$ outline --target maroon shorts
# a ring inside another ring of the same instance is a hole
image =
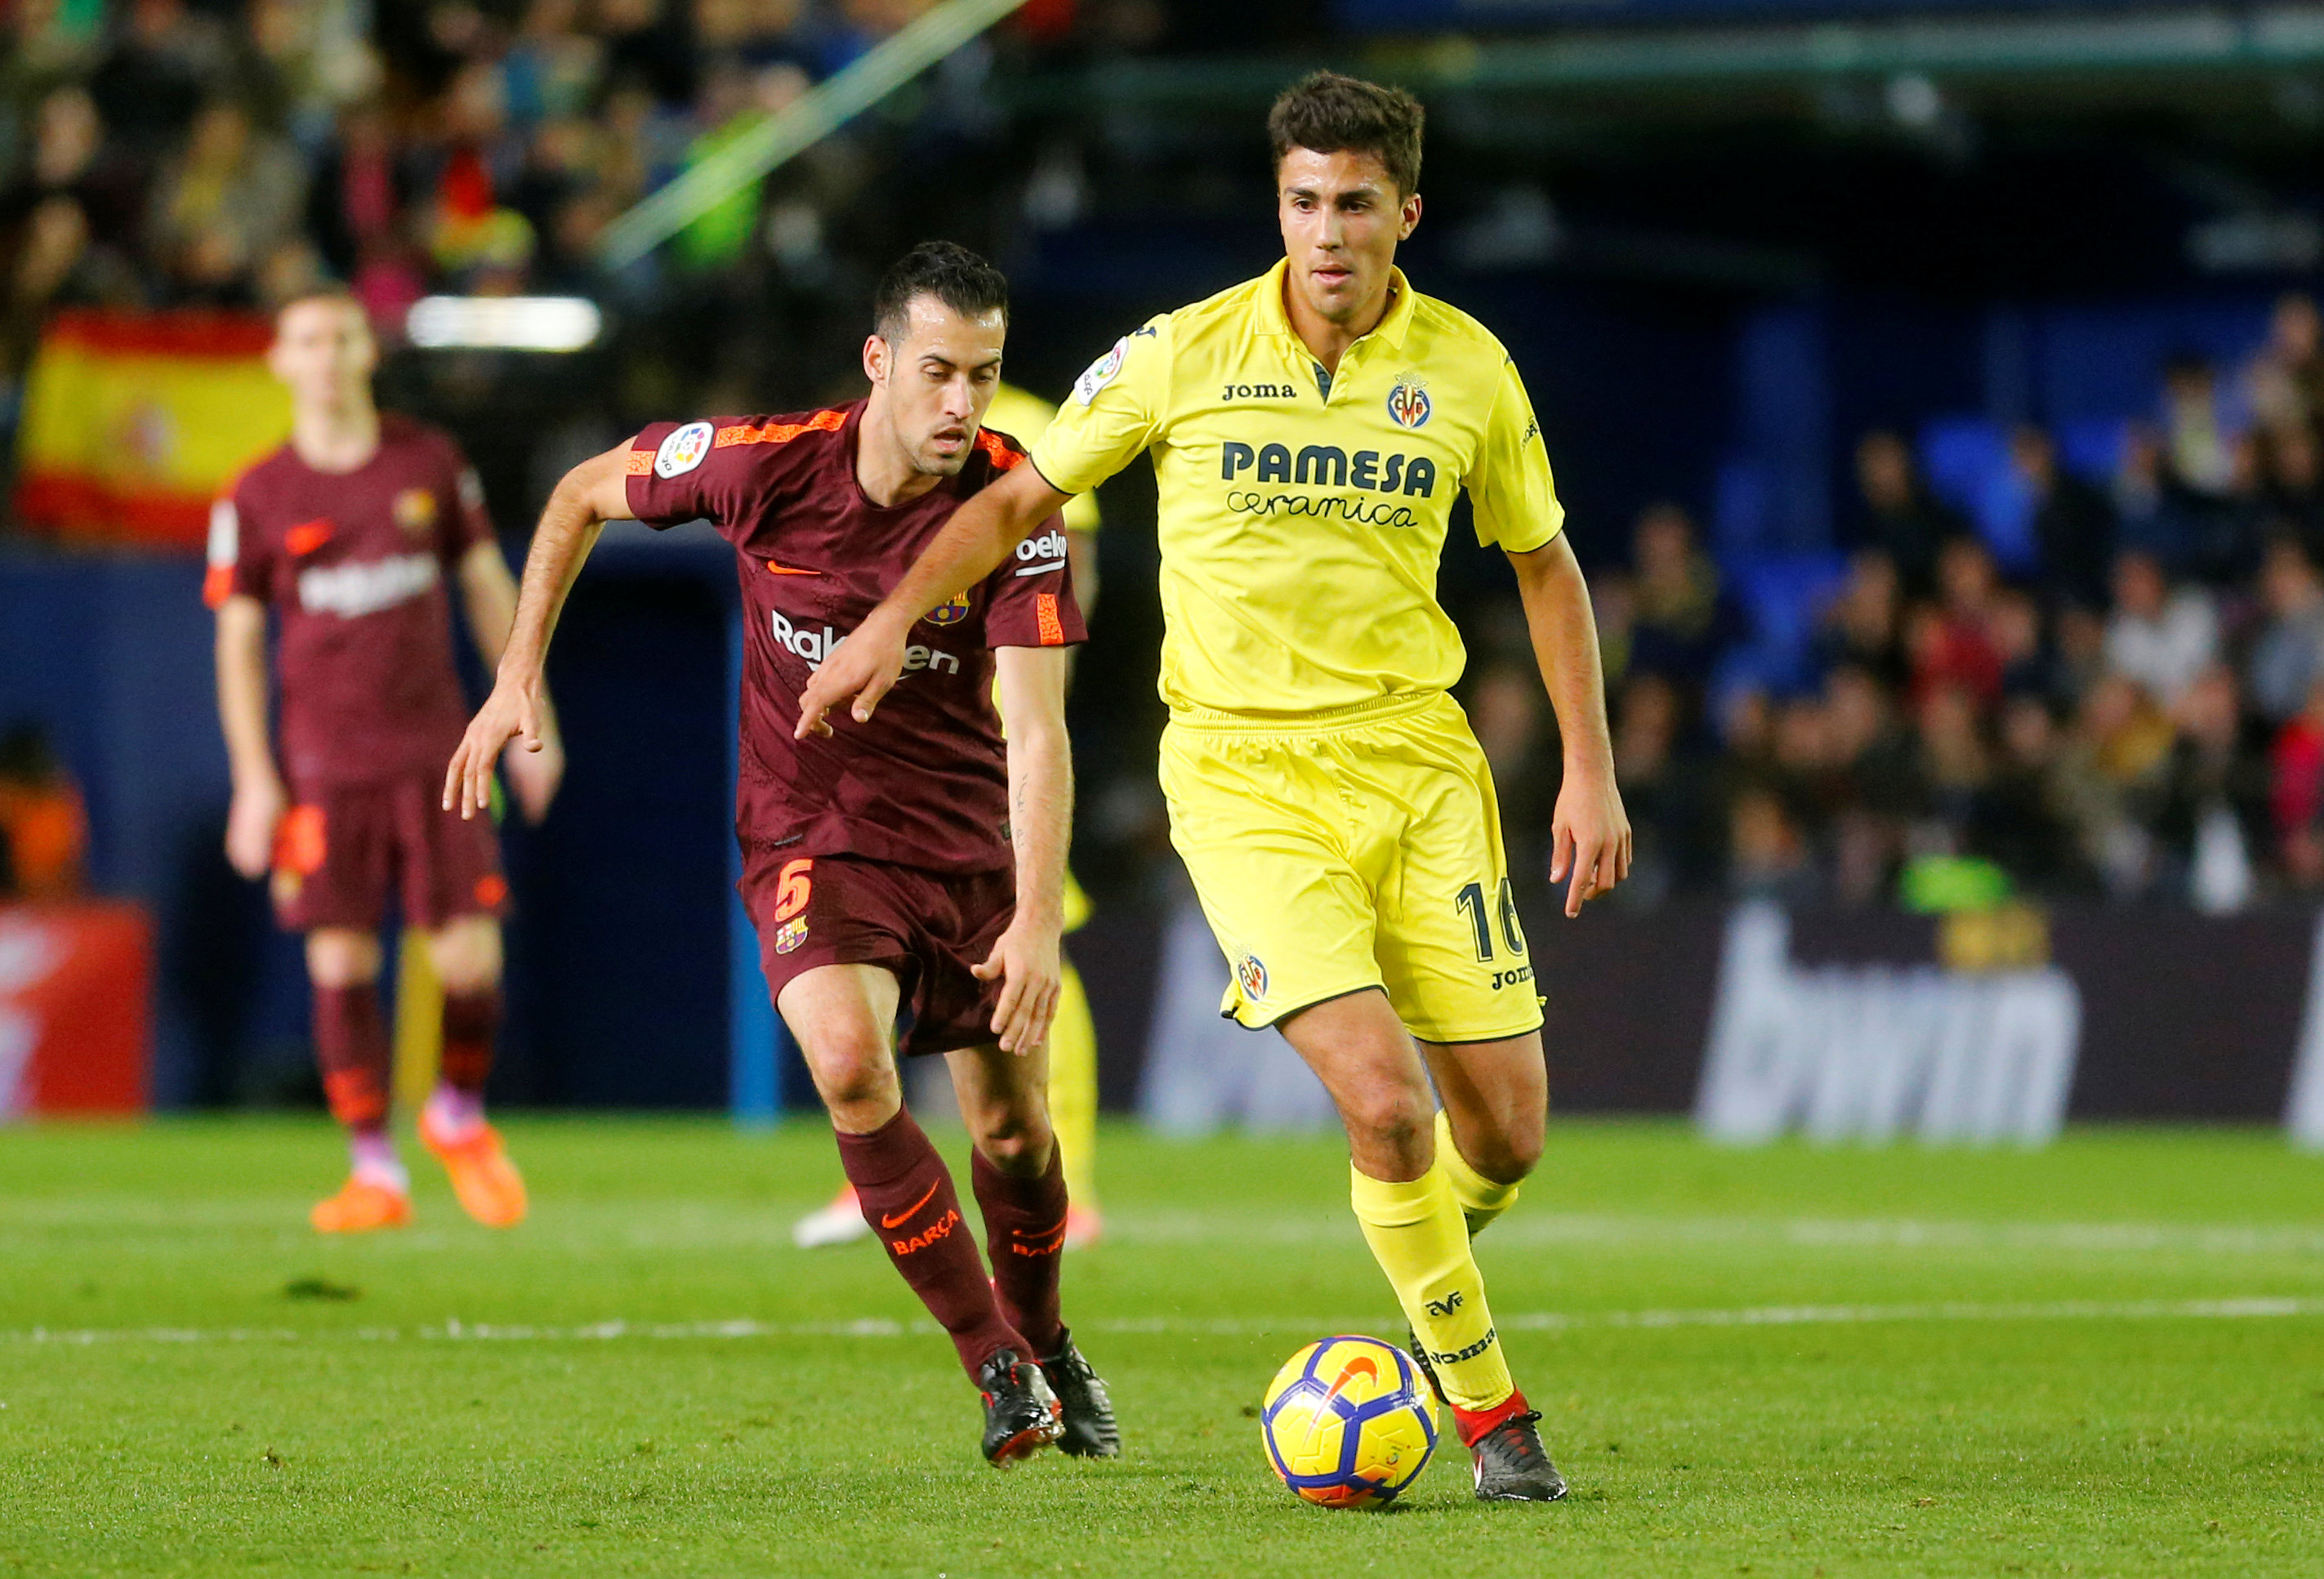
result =
[[[783,852],[746,849],[740,890],[758,931],[763,972],[772,995],[808,969],[828,965],[865,964],[889,968],[899,979],[904,1014],[898,1051],[908,1057],[993,1044],[991,1024],[1002,983],[978,980],[971,969],[987,957],[1014,915],[1014,873],[1006,868],[983,873],[944,874],[853,856],[786,857]]]
[[[283,927],[299,932],[327,926],[376,930],[383,921],[387,896],[395,892],[404,923],[432,930],[460,916],[499,914],[508,894],[494,826],[486,817],[468,821],[441,808],[440,781],[412,776],[368,784],[320,787],[300,796],[278,831],[271,885],[278,916]]]

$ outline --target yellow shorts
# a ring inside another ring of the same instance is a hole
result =
[[[1233,975],[1222,1012],[1258,1030],[1301,1009],[1366,988],[1381,988],[1415,1037],[1442,1043],[1522,1036],[1544,1023],[1524,936],[1512,901],[1490,771],[1461,709],[1447,695],[1396,698],[1288,723],[1210,716],[1175,716],[1161,741],[1160,771],[1174,839]]]

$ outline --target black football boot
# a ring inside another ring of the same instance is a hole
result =
[[[1121,1441],[1106,1386],[1065,1333],[1056,1355],[1039,1361],[1039,1369],[1062,1407],[1062,1433],[1056,1440],[1060,1451],[1070,1455],[1105,1458],[1119,1457]]]
[[[1565,1497],[1568,1488],[1546,1454],[1536,1427],[1542,1417],[1538,1411],[1528,1411],[1509,1417],[1472,1445],[1476,1499],[1489,1501],[1554,1501]]]
[[[986,1412],[981,1449],[985,1458],[998,1467],[1008,1467],[1056,1441],[1061,1432],[1060,1405],[1038,1364],[1019,1359],[1012,1350],[999,1351],[978,1370],[978,1383]]]

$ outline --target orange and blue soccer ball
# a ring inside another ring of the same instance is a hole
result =
[[[1333,1508],[1357,1509],[1385,1507],[1419,1475],[1434,1451],[1438,1431],[1427,1386],[1409,1355],[1393,1344],[1369,1336],[1334,1336],[1308,1345],[1291,1357],[1269,1385],[1261,1413],[1261,1434],[1270,1463],[1287,1488],[1308,1501]]]

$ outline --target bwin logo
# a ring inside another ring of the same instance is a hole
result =
[[[1448,1294],[1443,1300],[1433,1299],[1426,1301],[1425,1307],[1429,1315],[1439,1317],[1447,1317],[1462,1307],[1464,1302],[1463,1295],[1457,1290]]]
[[[846,633],[835,633],[827,624],[816,631],[796,627],[779,610],[770,611],[770,632],[777,644],[804,660],[811,672],[816,669],[845,639]],[[904,669],[906,674],[926,670],[954,674],[961,672],[958,657],[915,642],[906,649]]]
[[[1255,466],[1257,482],[1311,484],[1317,486],[1351,487],[1388,494],[1432,497],[1436,476],[1434,461],[1428,456],[1386,455],[1370,449],[1350,454],[1333,446],[1307,446],[1294,455],[1286,445],[1269,444],[1256,449],[1247,444],[1229,440],[1222,445],[1222,479],[1230,482]]]

